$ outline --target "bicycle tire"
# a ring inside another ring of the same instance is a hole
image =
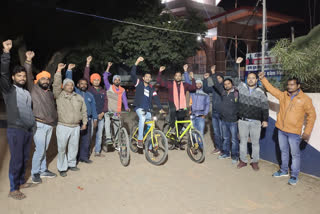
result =
[[[119,131],[119,155],[121,164],[126,167],[127,166],[129,165],[130,161],[130,154],[129,137],[127,131],[125,127],[121,127]]]
[[[134,139],[133,138],[134,136],[133,135],[135,132],[135,137],[137,140],[138,136],[138,132],[136,132],[137,127],[138,129],[138,124],[134,124],[131,129],[130,132],[130,140],[129,145],[130,149],[132,152],[137,153],[139,148],[137,146],[137,141]]]
[[[173,150],[176,146],[176,141],[173,140],[166,136],[167,133],[170,127],[170,123],[165,123],[163,127],[163,130],[162,130],[165,135],[167,138],[168,144],[168,148],[169,150]]]
[[[187,145],[187,153],[190,159],[195,162],[197,163],[201,163],[204,162],[205,158],[204,140],[203,139],[202,135],[198,130],[194,129],[192,129],[189,133],[189,137]],[[202,143],[202,149],[201,147],[198,143]],[[192,142],[193,140],[193,144]],[[198,155],[199,154],[201,155]]]
[[[167,160],[168,156],[168,143],[167,139],[165,135],[162,131],[158,130],[154,130],[153,133],[153,137],[155,141],[157,138],[158,145],[158,147],[157,148],[153,148],[152,145],[151,135],[149,135],[146,141],[145,148],[145,155],[147,160],[154,165],[158,165],[157,166],[161,165]],[[161,139],[161,142],[158,141]],[[161,156],[159,155],[162,154]],[[155,160],[158,159],[160,160]]]

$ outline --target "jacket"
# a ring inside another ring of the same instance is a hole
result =
[[[208,94],[211,93],[212,93],[212,113],[219,113],[218,110],[218,106],[220,105],[221,101],[221,96],[218,91],[215,87],[209,87],[208,85],[208,81],[209,80],[205,79],[203,81],[203,91]]]
[[[201,89],[198,89],[195,93],[191,93],[191,97],[192,103],[191,107],[192,115],[199,116],[204,116],[208,114],[210,105],[210,98],[208,94],[204,93],[205,92]]]

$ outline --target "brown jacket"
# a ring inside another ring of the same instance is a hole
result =
[[[56,99],[58,115],[58,124],[59,124],[70,127],[74,127],[79,126],[81,121],[83,125],[87,125],[88,120],[87,115],[87,110],[85,102],[81,95],[77,94],[74,91],[72,94],[68,94],[63,90],[62,89],[62,77],[61,72],[56,72],[55,77],[54,75],[53,89],[53,93]]]
[[[44,123],[51,126],[56,126],[58,117],[54,98],[52,91],[49,89],[47,90],[43,90],[38,84],[34,84],[34,77],[32,73],[32,64],[26,61],[24,64],[25,69],[26,67],[27,75],[27,87],[31,95],[32,99],[33,112],[35,117],[37,121]]]
[[[315,109],[310,98],[300,90],[298,94],[292,99],[291,98],[290,94],[286,91],[283,92],[272,86],[266,78],[263,78],[261,81],[265,88],[275,97],[279,100],[280,106],[280,110],[277,116],[276,127],[282,131],[295,134],[301,135],[301,131],[305,120],[305,114],[306,116],[306,123],[304,133],[310,135],[312,131],[316,118],[316,114]]]

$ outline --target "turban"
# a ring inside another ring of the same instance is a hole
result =
[[[43,71],[39,73],[36,75],[36,80],[34,80],[35,85],[39,80],[40,79],[44,77],[50,79],[51,78],[51,74],[50,73],[46,71]]]
[[[97,73],[95,73],[91,75],[90,78],[90,82],[93,83],[93,80],[98,79],[101,81],[101,76]]]
[[[118,75],[114,75],[113,78],[113,83],[114,81],[114,80],[118,78],[118,80],[119,78],[121,83],[121,77]]]

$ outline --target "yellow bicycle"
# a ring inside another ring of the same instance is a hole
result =
[[[192,120],[176,120],[175,123],[175,131],[172,131],[172,129],[169,122],[165,123],[163,127],[163,131],[165,135],[168,140],[168,146],[169,150],[172,150],[177,147],[178,143],[179,145],[184,136],[188,136],[187,149],[187,153],[191,160],[198,163],[202,163],[205,159],[204,142],[202,134],[197,130],[193,127]],[[181,129],[181,134],[179,133],[178,128],[179,124],[183,125],[182,131]]]
[[[160,165],[164,163],[167,159],[168,155],[168,143],[167,139],[164,134],[161,130],[156,129],[155,122],[157,118],[153,116],[153,120],[145,122],[144,136],[143,139],[145,150],[145,155],[147,160],[151,163],[155,165]],[[132,128],[130,135],[131,137],[130,143],[130,147],[131,151],[137,153],[139,149],[137,146],[138,138],[138,124],[135,124]]]

